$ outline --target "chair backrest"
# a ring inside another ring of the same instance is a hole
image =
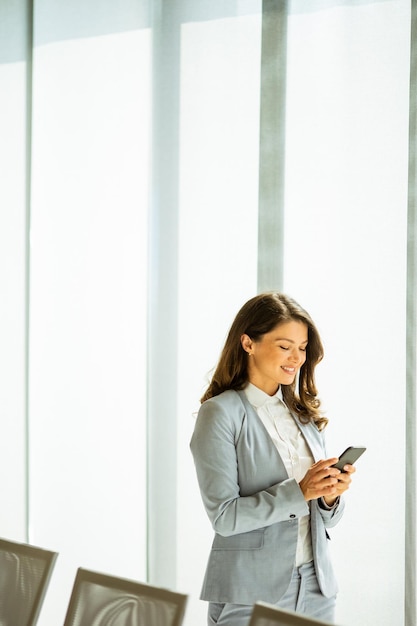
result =
[[[266,603],[259,602],[254,605],[249,626],[330,626],[330,623],[314,619],[291,611],[287,611]]]
[[[64,626],[181,626],[183,619],[188,596],[179,593],[130,580],[79,568],[76,575],[66,615]]]
[[[58,553],[40,548],[27,544],[15,542],[0,538],[0,626],[34,626],[37,622],[52,572]]]

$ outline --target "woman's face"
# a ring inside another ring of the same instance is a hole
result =
[[[308,326],[303,322],[293,320],[276,326],[273,330],[265,334],[257,341],[252,340],[248,335],[242,335],[241,340],[242,346],[248,353],[248,370],[249,382],[270,395],[274,395],[281,384],[288,385],[293,382],[297,373],[306,359],[306,348],[308,341]]]

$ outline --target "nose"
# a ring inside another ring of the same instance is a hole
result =
[[[301,357],[297,350],[292,350],[289,356],[290,361],[294,363],[298,363],[301,359]]]

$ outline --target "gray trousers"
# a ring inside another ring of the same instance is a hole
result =
[[[280,608],[289,610],[334,624],[334,617],[336,597],[327,598],[322,595],[317,580],[313,562],[294,568],[292,579],[288,590],[276,605]],[[210,601],[208,609],[208,626],[248,626],[252,611],[252,605],[214,603]]]

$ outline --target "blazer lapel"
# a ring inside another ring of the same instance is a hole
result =
[[[284,463],[275,445],[266,428],[254,407],[249,402],[244,391],[237,391],[237,392],[244,407],[248,418],[251,425],[248,430],[253,429],[253,433],[257,433],[257,438],[260,437],[263,442],[263,455],[271,457],[271,466],[277,466],[282,481],[284,477],[289,477]]]
[[[310,423],[307,424],[303,424],[296,415],[292,413],[293,417],[301,431],[312,453],[315,463],[323,458],[323,444],[322,435],[314,425]]]

